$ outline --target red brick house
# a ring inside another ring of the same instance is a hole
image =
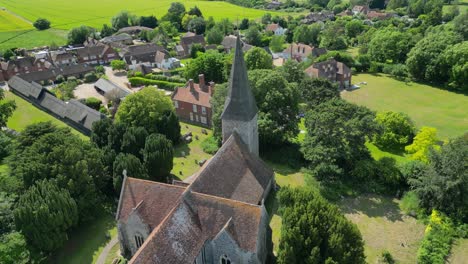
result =
[[[34,57],[25,57],[23,58],[13,59],[7,62],[0,62],[0,76],[1,74],[0,80],[8,80],[12,77],[16,75],[22,74],[26,74],[32,72],[45,71],[53,67],[52,63],[44,59],[38,59]]]
[[[304,71],[309,77],[314,78],[325,78],[333,82],[337,82],[341,89],[345,89],[351,87],[351,80],[352,74],[350,68],[346,65],[344,63],[338,62],[334,59],[331,59],[323,62],[316,63],[311,66]]]
[[[214,90],[214,83],[210,82],[207,86],[205,82],[204,75],[200,73],[198,85],[192,79],[188,81],[186,87],[180,87],[175,90],[172,96],[172,100],[175,107],[177,116],[182,120],[199,125],[207,127],[211,127],[212,123],[212,110],[210,100]]]
[[[92,65],[103,64],[109,64],[112,60],[119,59],[119,55],[111,46],[107,45],[100,45],[96,46],[89,46],[81,49],[75,50],[78,58],[78,62]]]

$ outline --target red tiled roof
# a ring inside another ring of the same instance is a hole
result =
[[[264,30],[269,31],[273,31],[273,32],[275,31],[280,27],[279,24],[273,24],[275,23],[267,25],[266,29]]]
[[[209,108],[211,108],[211,104],[210,102],[211,96],[209,92],[205,92],[201,90],[199,84],[194,83],[193,86],[194,86],[194,90],[193,91],[190,89],[190,85],[191,84],[187,83],[186,87],[181,87],[176,89],[172,95],[172,99],[177,101],[190,103],[193,104],[203,106]]]

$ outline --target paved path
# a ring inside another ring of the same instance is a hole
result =
[[[116,236],[110,241],[109,242],[105,247],[101,253],[95,264],[104,264],[109,253],[113,246],[117,244],[118,242],[118,237]]]

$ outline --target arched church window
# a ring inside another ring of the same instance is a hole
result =
[[[223,255],[222,257],[221,255],[220,263],[223,264],[231,264],[231,260],[225,255]]]
[[[137,248],[140,248],[141,246],[144,242],[144,240],[142,236],[138,234],[136,235],[135,236],[135,243]]]

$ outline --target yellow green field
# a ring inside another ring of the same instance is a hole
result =
[[[100,27],[105,23],[110,23],[111,17],[123,10],[127,10],[138,15],[154,15],[160,18],[166,13],[170,5],[174,1],[168,0],[160,0],[156,1],[144,0],[82,0],[74,4],[69,1],[57,0],[0,0],[0,7],[4,8],[28,20],[33,21],[40,17],[46,18],[52,22],[52,27],[59,29],[68,29],[82,25],[86,25],[96,27]],[[269,12],[273,14],[285,14],[287,13],[273,12],[243,7],[220,1],[179,0],[183,3],[187,9],[194,6],[198,6],[206,18],[212,16],[217,20],[224,18],[229,18],[234,21],[238,18],[240,19],[245,18],[253,19],[260,18],[264,13]]]
[[[20,30],[31,29],[32,25],[23,19],[17,16],[16,16],[5,10],[0,10],[0,32],[3,31],[15,31]]]

